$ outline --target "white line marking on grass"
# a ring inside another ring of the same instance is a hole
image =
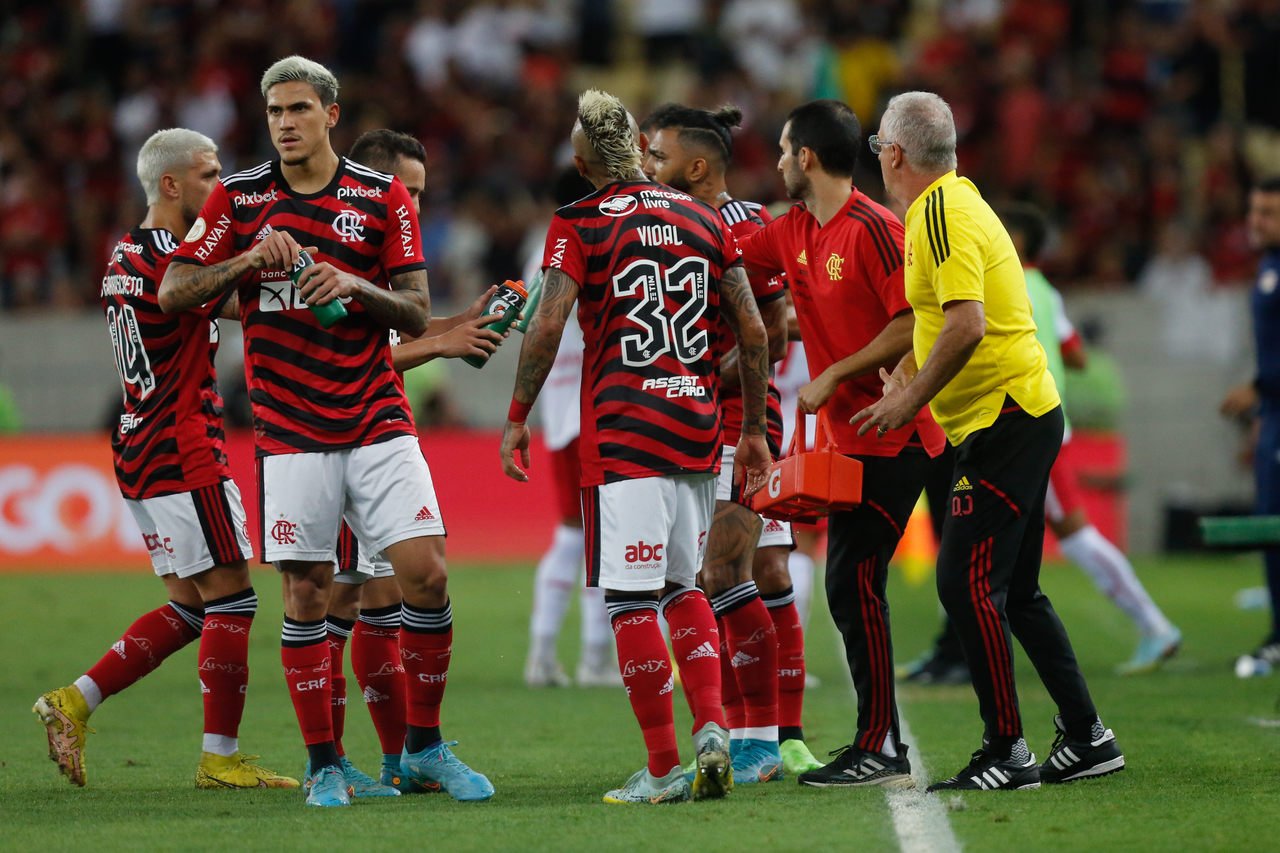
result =
[[[899,703],[899,720],[901,740],[911,746],[909,757],[917,788],[905,790],[886,790],[886,797],[900,849],[905,853],[954,853],[962,849],[949,821],[944,804],[937,796],[925,793],[929,780],[923,756],[917,748],[906,718]],[[842,640],[837,630],[835,634],[841,663],[847,661]],[[850,691],[856,701],[856,690],[846,664],[843,668]]]

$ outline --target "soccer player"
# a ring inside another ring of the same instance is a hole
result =
[[[402,599],[390,562],[361,545],[345,522],[339,534],[335,580],[326,617],[327,639],[331,662],[331,699],[336,749],[347,784],[355,797],[381,797],[432,790],[402,776],[399,757],[405,740],[405,685],[398,640]],[[487,356],[496,350],[502,336],[483,327],[496,318],[481,315],[495,288],[488,289],[460,316],[431,319],[425,337],[404,341],[395,329],[390,332],[393,364],[398,374],[438,357]],[[360,135],[347,155],[353,161],[401,179],[418,214],[426,177],[426,151],[413,136],[387,129],[375,129]],[[381,775],[377,781],[357,768],[346,755],[342,740],[345,729],[347,696],[344,659],[347,640],[351,640],[352,663],[364,702],[368,706],[382,749]]]
[[[781,521],[766,525],[734,488],[733,442],[722,445],[722,463],[717,485],[715,512],[699,581],[714,610],[722,642],[722,690],[730,731],[735,783],[746,783],[781,778],[784,756],[779,750],[779,739],[785,742],[792,763],[787,769],[795,774],[819,765],[805,747],[800,721],[804,684],[803,634],[788,569],[788,554],[792,546],[790,524]],[[643,168],[647,176],[690,195],[716,209],[738,239],[760,230],[771,217],[759,204],[734,200],[728,193],[725,174],[732,158],[732,130],[741,124],[741,111],[731,106],[713,112],[670,103],[658,109],[643,122],[650,135]],[[788,314],[782,278],[750,276],[753,292],[768,334],[771,366],[786,354]],[[739,352],[725,335],[721,355],[720,405],[725,440],[741,433],[742,399],[736,363]],[[776,457],[781,449],[782,418],[778,390],[769,382],[770,451]],[[785,698],[787,715],[785,735],[779,732],[780,703]]]
[[[844,640],[847,661],[857,691],[857,720],[853,740],[827,764],[800,775],[800,783],[812,786],[914,786],[906,745],[900,741],[886,588],[889,562],[919,496],[929,460],[942,450],[943,436],[927,411],[918,411],[892,432],[875,438],[859,436],[848,423],[850,416],[880,396],[876,370],[893,366],[910,347],[913,316],[904,294],[901,244],[902,226],[891,212],[862,194],[851,182],[862,130],[852,109],[836,100],[817,100],[793,109],[781,133],[779,165],[788,195],[799,203],[741,243],[748,268],[787,272],[812,381],[799,392],[800,407],[809,413],[825,407],[839,452],[857,458],[863,465],[862,503],[857,508],[829,515],[826,583],[829,608]]]
[[[158,284],[178,244],[176,234],[187,233],[222,170],[214,141],[192,130],[174,128],[154,133],[139,150],[136,170],[149,204],[145,219],[116,243],[102,281],[100,295],[124,396],[124,409],[112,438],[115,473],[120,490],[141,530],[155,571],[169,592],[169,603],[138,618],[87,673],[68,686],[41,695],[33,709],[46,725],[50,757],[73,784],[86,785],[84,750],[89,717],[102,701],[137,682],[174,653],[199,637],[198,668],[204,707],[203,750],[195,781],[198,788],[297,788],[299,782],[251,763],[237,745],[248,680],[248,637],[257,604],[246,561],[251,552],[240,494],[228,468],[214,364],[218,338],[217,318],[228,300],[220,298],[173,316],[162,312],[157,301]]]
[[[564,323],[576,300],[585,342],[580,451],[589,584],[604,588],[624,682],[649,753],[648,764],[603,798],[610,803],[655,803],[723,796],[733,784],[720,688],[719,638],[707,597],[693,586],[712,518],[721,445],[716,374],[720,314],[737,334],[744,409],[742,434],[735,457],[750,495],[764,483],[770,461],[766,440],[767,338],[731,232],[716,213],[686,194],[646,180],[640,168],[639,132],[632,117],[615,97],[591,89],[581,96],[572,137],[575,165],[598,191],[556,212],[545,246],[543,295],[524,340],[501,451],[505,474],[527,482],[529,432],[525,421],[552,364]],[[696,768],[691,786],[680,764],[673,723],[671,661],[656,616],[660,606],[665,614],[682,683],[693,713]]]
[[[334,739],[325,616],[332,587],[336,540],[344,517],[359,538],[390,561],[403,595],[399,641],[407,682],[406,735],[400,766],[407,779],[440,786],[458,800],[485,800],[493,796],[490,781],[458,760],[440,734],[440,711],[452,648],[452,622],[445,571],[444,525],[404,392],[394,372],[387,329],[418,336],[427,331],[430,309],[417,217],[403,182],[335,154],[329,132],[339,119],[336,77],[319,63],[293,55],[268,67],[261,81],[269,130],[279,158],[227,178],[215,188],[164,277],[160,302],[166,310],[183,310],[235,289],[239,296],[262,487],[263,561],[276,563],[283,578],[285,611],[281,661],[309,756],[309,806],[346,806],[351,802]],[[345,299],[349,315],[326,330],[309,309]],[[288,277],[305,245],[316,260],[292,285]]]
[[[1252,382],[1233,388],[1219,407],[1225,416],[1237,418],[1257,415],[1259,433],[1253,456],[1256,487],[1256,512],[1261,515],[1280,515],[1280,291],[1276,288],[1280,279],[1280,177],[1272,177],[1257,184],[1250,195],[1247,223],[1248,237],[1252,247],[1263,252],[1251,301],[1257,368],[1256,376]],[[1246,675],[1269,673],[1280,666],[1280,547],[1264,550],[1265,577],[1270,599],[1271,617],[1270,631],[1257,648],[1237,660],[1236,673]]]
[[[583,336],[575,317],[569,316],[552,366],[538,398],[541,423],[554,481],[559,519],[550,545],[536,567],[530,622],[530,645],[523,680],[529,687],[566,686],[571,682],[556,658],[556,644],[574,585],[580,585],[581,653],[573,680],[581,687],[622,687],[622,679],[610,648],[611,631],[601,589],[580,584],[585,555],[580,496],[580,391],[582,379]],[[566,206],[595,190],[572,166],[556,179],[552,193],[558,206]],[[531,282],[542,264],[542,253],[530,258],[525,280]]]
[[[912,92],[893,97],[869,146],[879,160],[887,191],[906,206],[906,290],[916,316],[913,347],[891,374],[883,369],[884,391],[880,400],[853,416],[861,434],[899,429],[927,403],[956,451],[954,479],[937,562],[938,594],[962,641],[985,728],[982,744],[962,771],[929,787],[929,791],[1033,788],[1122,770],[1125,762],[1112,732],[1101,723],[1062,622],[1038,584],[1043,542],[1046,490],[1064,430],[1060,399],[1035,332],[1024,274],[1009,234],[971,182],[956,175],[955,126],[949,105],[934,93]],[[1010,630],[1018,638],[1058,709],[1058,736],[1044,765],[1038,765],[1024,737],[1014,680]]]

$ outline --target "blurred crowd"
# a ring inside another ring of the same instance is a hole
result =
[[[422,219],[434,295],[452,305],[517,272],[544,231],[551,183],[568,161],[566,143],[578,91],[589,85],[613,90],[640,116],[667,99],[711,108],[730,101],[745,110],[730,186],[736,196],[769,202],[783,200],[775,169],[778,134],[789,108],[811,97],[836,97],[851,103],[871,133],[889,95],[912,87],[937,91],[951,103],[960,129],[960,167],[992,201],[1016,198],[1038,202],[1050,215],[1056,231],[1045,265],[1057,283],[1122,286],[1169,270],[1209,287],[1249,279],[1254,264],[1241,225],[1249,183],[1280,168],[1280,0],[489,0],[81,0],[9,0],[0,28],[0,311],[94,305],[97,278],[111,240],[139,220],[145,207],[133,171],[134,154],[150,132],[179,124],[215,138],[226,174],[272,157],[257,79],[278,57],[299,52],[330,66],[340,76],[342,117],[333,141],[340,152],[365,129],[384,125],[414,133],[428,146],[429,178]],[[857,183],[874,196],[882,196],[872,157],[865,155]]]

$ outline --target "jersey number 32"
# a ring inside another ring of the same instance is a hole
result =
[[[709,265],[704,257],[688,257],[665,269],[654,260],[640,259],[632,262],[613,278],[613,295],[619,299],[628,298],[640,300],[627,315],[641,330],[622,335],[620,342],[623,363],[632,367],[645,367],[669,352],[685,364],[698,362],[709,349],[708,330],[698,328],[698,323],[707,312]],[[668,306],[668,294],[675,307],[674,313]]]

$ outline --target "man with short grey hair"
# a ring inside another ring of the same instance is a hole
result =
[[[881,121],[881,132],[867,141],[879,160],[886,190],[905,206],[905,286],[915,317],[913,346],[891,375],[882,371],[885,396],[853,417],[861,432],[897,429],[927,403],[956,451],[956,467],[936,565],[939,596],[960,637],[985,725],[983,743],[966,768],[928,790],[1036,788],[1043,782],[1064,782],[1121,771],[1125,761],[1113,734],[1100,720],[1062,623],[1039,584],[1049,473],[1061,445],[1064,421],[1059,395],[1038,340],[1021,264],[1008,232],[972,183],[956,174],[954,119],[946,102],[931,92],[911,92],[892,98]],[[1018,638],[1059,710],[1055,723],[1058,734],[1045,764],[1038,765],[1025,740],[1014,682],[1011,633]]]

